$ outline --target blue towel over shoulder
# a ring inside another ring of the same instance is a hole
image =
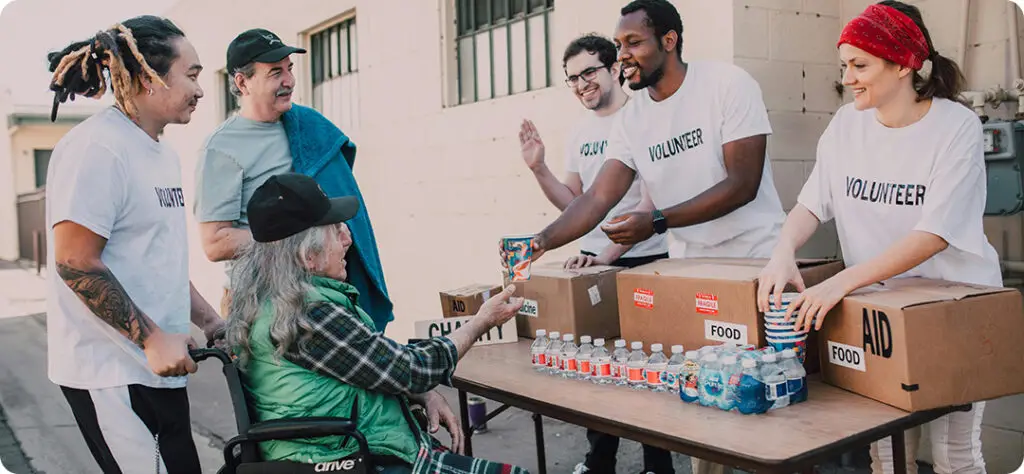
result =
[[[393,304],[388,296],[376,241],[366,206],[353,173],[356,146],[338,127],[314,109],[293,103],[292,108],[281,116],[293,159],[293,170],[314,178],[329,197],[357,196],[361,206],[358,214],[347,223],[352,233],[354,253],[350,250],[347,259],[348,280],[359,292],[358,305],[372,318],[378,331],[383,332],[389,322],[393,320]]]

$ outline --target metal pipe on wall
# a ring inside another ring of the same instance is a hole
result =
[[[1020,42],[1020,36],[1018,28],[1017,6],[1014,2],[1008,1],[1006,3],[1008,11],[1007,18],[1008,32],[1010,55],[1010,78],[1011,83],[1021,77]]]

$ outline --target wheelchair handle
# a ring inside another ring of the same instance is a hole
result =
[[[190,357],[197,363],[212,357],[220,360],[225,365],[230,365],[232,361],[229,355],[222,350],[214,348],[210,348],[208,349],[190,349],[189,352]]]

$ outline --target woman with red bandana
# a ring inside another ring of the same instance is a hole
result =
[[[785,223],[780,240],[759,280],[758,300],[761,311],[768,311],[770,294],[777,300],[788,282],[801,292],[786,313],[804,330],[820,329],[827,313],[845,296],[857,289],[894,278],[914,276],[993,286],[1003,286],[998,256],[984,234],[982,219],[986,196],[986,180],[980,119],[968,108],[956,101],[965,80],[957,64],[936,52],[918,8],[900,2],[886,1],[870,6],[845,26],[837,45],[844,73],[842,82],[853,94],[855,101],[840,108],[819,140],[816,164]],[[984,405],[981,401],[969,412],[952,413],[929,424],[936,473],[985,473],[980,446],[980,428]],[[795,253],[822,223],[835,218],[846,269],[816,286],[806,289],[795,264]],[[891,439],[872,445],[872,472],[892,472]],[[919,429],[907,433],[907,471],[914,474]],[[926,62],[932,65],[926,79],[919,73]]]

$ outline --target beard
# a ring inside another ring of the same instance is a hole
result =
[[[641,90],[654,85],[664,76],[664,66],[663,64],[649,74],[645,74],[643,70],[638,68],[639,81],[635,82],[629,82],[629,88],[634,91]]]

